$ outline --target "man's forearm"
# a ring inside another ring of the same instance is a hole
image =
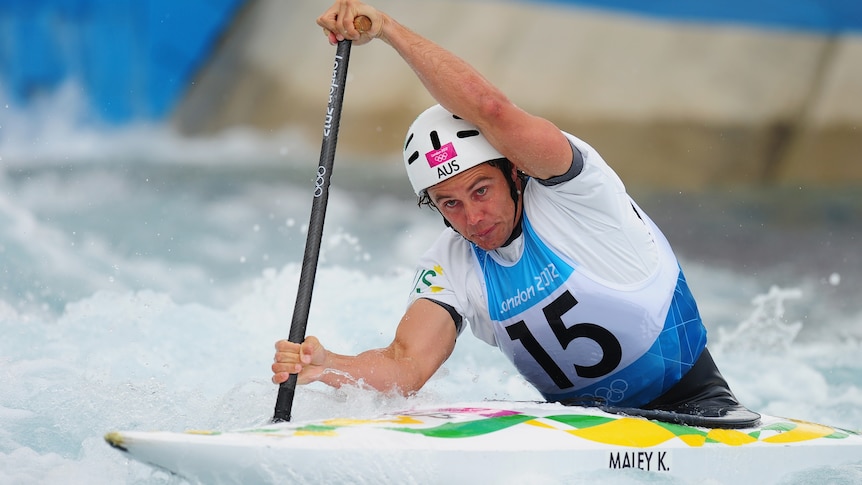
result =
[[[506,96],[475,69],[458,56],[402,25],[387,15],[380,38],[392,47],[413,70],[430,94],[446,109],[466,119],[479,124],[486,119],[488,108],[492,109],[498,103],[508,103]]]
[[[336,388],[346,385],[357,385],[370,387],[382,392],[396,392],[406,396],[413,394],[424,385],[425,380],[419,377],[409,358],[397,358],[392,356],[389,349],[376,349],[366,351],[355,356],[342,355],[328,352],[325,369],[318,379],[319,381]]]

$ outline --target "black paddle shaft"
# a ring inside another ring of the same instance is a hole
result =
[[[319,164],[316,174],[313,200],[297,295],[288,340],[295,343],[304,342],[320,250],[329,189],[335,154],[351,46],[350,39],[338,42],[329,89],[329,100],[324,121],[322,145]],[[297,374],[291,374],[289,379],[280,385],[274,413],[273,422],[290,421],[292,408],[297,382]]]

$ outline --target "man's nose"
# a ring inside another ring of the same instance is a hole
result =
[[[464,205],[465,215],[467,224],[472,225],[476,225],[482,220],[484,212],[480,204],[473,202],[466,202]]]

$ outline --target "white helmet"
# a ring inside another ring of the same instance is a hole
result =
[[[404,147],[404,161],[408,176],[416,194],[420,196],[424,190],[434,185],[482,163],[505,158],[500,152],[495,149],[479,131],[476,126],[456,116],[438,104],[431,107],[418,116],[409,128]]]

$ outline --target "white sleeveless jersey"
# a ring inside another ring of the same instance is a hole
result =
[[[530,179],[524,190],[524,210],[521,235],[507,247],[487,253],[448,228],[421,259],[410,301],[426,297],[451,306],[469,323],[475,336],[498,348],[549,401],[583,397],[618,406],[642,406],[666,392],[693,365],[706,343],[706,332],[671,247],[654,223],[631,201],[618,177],[588,144],[567,134],[584,159],[583,170],[570,180],[549,187]]]

